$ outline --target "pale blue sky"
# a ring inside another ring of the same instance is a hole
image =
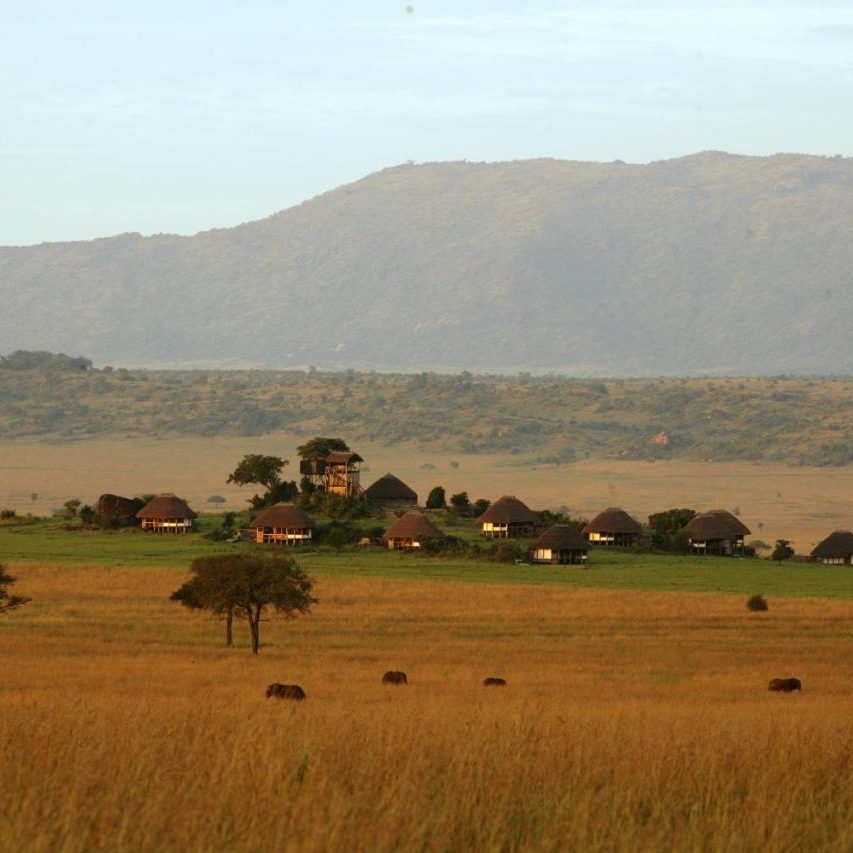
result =
[[[711,148],[755,155],[786,151],[853,156],[853,3],[756,2],[503,2],[432,0],[397,1],[176,0],[0,1],[0,245],[89,238],[127,231],[191,233],[259,218],[373,171],[409,160],[499,160],[538,157],[646,162]]]

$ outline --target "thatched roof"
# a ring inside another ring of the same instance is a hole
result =
[[[154,497],[151,501],[136,513],[136,517],[140,519],[194,519],[198,517],[182,499],[171,493],[164,493]]]
[[[588,544],[581,533],[575,526],[566,524],[555,524],[542,533],[531,545],[531,550],[549,549],[553,551],[588,551]]]
[[[718,509],[699,514],[686,524],[684,529],[692,540],[701,540],[733,539],[752,533],[734,514],[724,510]]]
[[[620,508],[610,507],[601,512],[583,527],[583,533],[602,533],[639,534],[642,530],[641,525],[626,512]]]
[[[388,473],[376,481],[365,490],[365,495],[368,499],[383,500],[403,500],[417,502],[417,493],[392,474]]]
[[[359,454],[351,451],[332,451],[326,458],[326,463],[335,465],[344,464],[348,464],[356,462],[362,462],[363,460]]]
[[[492,504],[476,521],[481,524],[487,522],[494,524],[538,524],[540,520],[538,515],[531,510],[520,500],[513,496],[503,496]]]
[[[385,532],[384,539],[409,539],[444,538],[445,534],[427,517],[422,512],[412,511],[405,514]]]
[[[853,532],[846,530],[839,530],[832,533],[815,547],[812,552],[812,556],[821,559],[846,558],[853,555]]]
[[[250,529],[265,527],[296,529],[309,529],[314,527],[313,523],[309,516],[299,507],[291,503],[282,502],[274,505],[261,512],[249,525]]]

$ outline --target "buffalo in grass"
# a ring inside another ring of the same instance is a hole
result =
[[[300,686],[276,683],[268,685],[266,692],[266,698],[288,699],[295,700],[304,700],[306,696],[305,692]]]
[[[801,682],[799,679],[792,677],[786,678],[775,678],[770,681],[768,687],[769,691],[774,692],[786,692],[801,691]]]

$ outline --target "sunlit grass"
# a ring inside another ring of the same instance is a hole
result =
[[[210,850],[572,849],[849,850],[853,844],[853,689],[848,675],[853,643],[853,604],[843,600],[772,598],[768,613],[750,613],[739,596],[348,577],[317,569],[319,603],[311,615],[289,622],[273,619],[262,624],[262,654],[251,656],[245,626],[237,625],[238,648],[225,649],[221,622],[167,601],[184,574],[180,567],[116,567],[28,563],[11,566],[32,604],[0,621],[4,668],[0,697],[4,806],[0,813],[0,849]],[[265,700],[264,687],[272,681],[301,684],[309,699],[300,705]],[[803,679],[802,695],[780,696],[765,690],[769,677],[789,675]],[[382,688],[380,674],[393,667],[409,673],[409,688]],[[487,674],[507,677],[508,687],[485,690],[480,683]]]

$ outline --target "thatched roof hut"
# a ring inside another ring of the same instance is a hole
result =
[[[181,499],[172,493],[164,493],[154,497],[136,513],[136,517],[140,519],[142,528],[159,532],[183,533],[193,529],[193,522],[197,517],[196,513]]]
[[[610,507],[601,512],[583,527],[583,533],[590,544],[605,546],[632,547],[638,543],[643,527],[622,508]]]
[[[313,523],[308,515],[299,507],[292,503],[282,502],[269,507],[258,514],[249,525],[250,528],[267,527],[280,528],[305,529],[313,527]]]
[[[539,516],[515,496],[503,496],[493,503],[477,520],[481,527],[481,535],[488,538],[508,538],[533,536],[540,521]]]
[[[389,510],[417,506],[417,493],[394,475],[388,473],[377,480],[365,490],[365,497],[369,500],[381,507]]]
[[[735,516],[726,510],[718,509],[699,514],[689,521],[683,529],[688,535],[691,548],[694,553],[728,556],[737,553],[743,553],[744,537],[752,532]]]
[[[536,563],[567,564],[585,564],[588,554],[588,544],[583,534],[574,525],[564,524],[555,524],[542,533],[532,544],[529,551],[531,560]]]
[[[261,543],[290,544],[303,544],[312,540],[314,524],[308,515],[299,507],[292,503],[281,502],[274,505],[264,510],[255,517],[249,525],[254,541]]]
[[[383,538],[386,542],[389,549],[413,549],[420,548],[425,539],[443,539],[445,535],[429,518],[419,511],[412,511],[405,514],[386,531]]]
[[[853,565],[853,532],[846,530],[837,530],[832,533],[815,547],[812,552],[813,557],[828,565]]]

